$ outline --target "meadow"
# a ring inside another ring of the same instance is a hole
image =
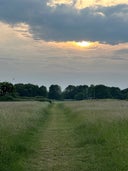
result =
[[[87,100],[85,101],[73,101],[55,102],[51,104],[44,102],[1,102],[0,105],[0,171],[56,171],[128,171],[128,101],[114,100]]]

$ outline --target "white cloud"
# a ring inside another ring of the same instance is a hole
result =
[[[47,4],[52,7],[57,7],[55,6],[63,4],[68,5],[74,5],[77,9],[81,9],[94,6],[107,6],[105,7],[110,6],[122,4],[128,4],[128,1],[124,0],[115,0],[117,1],[109,0],[88,0],[90,1],[82,0],[49,0]]]
[[[128,5],[128,1],[124,0],[115,0],[117,1],[110,0],[91,0],[87,1],[83,0],[77,0],[76,5],[75,4],[76,8],[81,9],[92,6],[107,6],[105,7],[116,5],[122,4],[126,4],[127,3]]]
[[[47,3],[48,6],[52,7],[56,7],[58,5],[62,5],[63,4],[68,5],[72,5],[73,3],[73,1],[71,0],[49,0]]]

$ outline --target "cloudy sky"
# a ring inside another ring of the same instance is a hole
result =
[[[111,86],[117,86],[122,89],[128,87],[128,10],[128,0],[81,0],[0,0],[0,81],[9,81],[15,83],[21,82],[26,83],[30,82],[35,84],[48,86],[51,84],[59,84],[63,88],[70,84],[80,85],[81,84],[88,84],[86,85],[95,84],[103,84]]]

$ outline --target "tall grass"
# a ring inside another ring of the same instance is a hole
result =
[[[89,101],[63,102],[63,104],[55,103],[49,106],[47,103],[35,102],[14,102],[0,103],[0,171],[26,171],[30,170],[37,171],[49,171],[53,170],[58,171],[109,171],[128,171],[128,101],[110,100],[87,100]]]
[[[94,100],[92,101],[73,102],[65,103],[70,109],[69,112],[69,116],[70,122],[72,122],[74,126],[74,140],[76,143],[74,147],[80,149],[78,153],[82,156],[80,160],[82,168],[81,170],[90,171],[128,171],[128,101],[104,100],[100,100],[96,101]]]
[[[37,135],[39,128],[45,120],[47,116],[47,111],[43,110],[47,105],[47,103],[27,102],[1,102],[0,105],[0,170],[3,171],[18,171],[18,170],[22,171],[23,167],[23,162],[27,156],[34,152],[34,140],[36,143]]]

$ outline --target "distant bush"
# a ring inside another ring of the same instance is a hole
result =
[[[14,97],[13,97],[9,95],[4,95],[6,96],[0,96],[0,101],[14,101]]]

